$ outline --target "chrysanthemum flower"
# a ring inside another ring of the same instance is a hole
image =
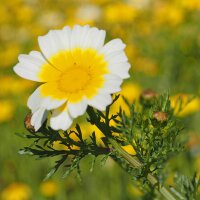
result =
[[[53,30],[44,36],[40,36],[38,39],[39,45],[42,52],[33,51],[28,55],[19,55],[19,63],[14,67],[14,71],[20,76],[27,79],[43,83],[40,85],[28,99],[28,106],[31,110],[33,114],[31,121],[31,124],[38,130],[46,118],[48,110],[52,110],[52,114],[50,117],[50,125],[53,129],[58,130],[60,129],[65,130],[71,126],[73,119],[85,113],[88,105],[93,107],[102,111],[112,102],[111,94],[120,91],[120,87],[122,80],[129,77],[128,71],[130,67],[127,57],[124,52],[125,44],[119,39],[114,39],[104,45],[105,36],[106,34],[104,30],[100,30],[94,27],[75,25],[72,29],[67,26],[60,30]]]

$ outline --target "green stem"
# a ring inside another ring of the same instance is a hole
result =
[[[126,160],[134,167],[136,168],[140,168],[142,167],[142,163],[137,160],[137,159],[133,157],[124,150],[121,147],[114,139],[110,138],[108,138],[109,141],[116,151]],[[159,192],[168,200],[176,200],[172,194],[167,190],[168,189],[163,186],[159,186],[158,189]],[[152,184],[150,185],[156,186],[154,185],[159,185],[159,183],[157,179],[151,174],[149,173],[147,176],[148,181]]]

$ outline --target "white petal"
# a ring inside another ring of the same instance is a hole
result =
[[[126,46],[122,41],[121,39],[114,39],[105,44],[101,50],[99,51],[105,55],[109,55],[109,54],[114,52],[116,51],[120,51],[124,50],[124,49]]]
[[[89,28],[90,30],[89,25],[84,26],[76,25],[75,25],[72,30],[71,41],[71,49],[72,49],[76,47],[82,47],[83,44],[85,40],[86,35],[87,35]]]
[[[35,112],[33,114],[31,118],[31,125],[34,126],[36,132],[40,127],[41,127],[47,116],[47,110],[46,112],[45,108],[41,108],[39,109]]]
[[[66,109],[65,109],[62,111],[59,110],[61,109],[55,109],[52,114],[52,115],[50,119],[50,125],[52,129],[57,130],[67,130],[71,125],[73,121],[72,117],[71,117]]]
[[[100,89],[100,92],[106,94],[110,94],[115,93],[121,91],[120,85],[121,85],[123,80],[118,76],[111,74],[107,74],[104,76],[105,82],[103,88]]]
[[[108,106],[110,103],[111,105],[112,99],[111,95],[107,94],[102,94],[100,93],[98,94],[94,97],[92,99],[88,99],[88,105],[89,105],[99,110],[104,111],[105,111],[107,105]]]
[[[38,74],[42,65],[46,63],[46,62],[41,53],[36,51],[31,51],[29,55],[25,55],[23,54],[19,55],[19,62],[14,68],[15,73],[16,73],[20,76],[26,79],[32,80],[35,81],[39,81],[38,76]]]
[[[106,55],[105,56],[105,60],[107,60],[110,64],[123,62],[127,62],[128,60],[128,59],[125,53],[123,52],[125,51],[117,51],[110,54]]]
[[[53,55],[62,50],[65,50],[70,48],[70,44],[71,30],[69,27],[64,27],[64,29],[62,30],[53,30],[49,31],[46,35],[38,37],[38,41],[40,48],[47,59]]]
[[[85,37],[85,39],[83,43],[82,42],[82,47],[85,48],[91,48],[98,49],[102,48],[105,39],[106,33],[104,30],[100,30],[94,27],[92,28],[90,28],[87,33]]]
[[[39,81],[39,80],[36,73],[33,72],[25,68],[23,68],[19,63],[15,65],[14,70],[16,74],[17,74],[23,78],[34,81]]]
[[[121,63],[117,63],[111,64],[109,65],[108,68],[112,73],[118,76],[123,79],[131,77],[130,76],[128,72],[131,66],[128,62],[119,62]]]
[[[87,108],[87,103],[86,99],[83,99],[83,100],[77,103],[72,103],[68,102],[67,105],[70,115],[74,118],[75,118],[84,114]]]
[[[40,107],[47,109],[45,110],[49,110],[57,108],[64,104],[66,101],[66,99],[59,100],[53,99],[50,97],[45,97],[41,96],[40,89],[40,87],[38,87],[32,94],[29,98],[27,103],[28,107],[33,111],[31,112],[34,112],[40,108],[42,108]]]

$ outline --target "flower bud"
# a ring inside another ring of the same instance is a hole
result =
[[[142,98],[146,100],[150,100],[153,99],[157,97],[157,93],[153,90],[151,89],[147,89],[143,91],[141,95],[141,99]]]
[[[154,101],[158,95],[156,92],[151,89],[148,89],[144,90],[140,96],[140,102],[145,105],[152,105]]]
[[[27,114],[24,120],[24,125],[27,130],[32,133],[35,133],[35,129],[34,126],[31,125],[32,112],[31,114],[31,112]]]
[[[166,122],[168,118],[168,116],[166,112],[158,111],[153,113],[153,118],[157,120],[159,122]]]

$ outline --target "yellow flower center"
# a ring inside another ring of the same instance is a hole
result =
[[[61,79],[58,82],[59,87],[63,92],[70,93],[79,92],[80,90],[84,90],[85,87],[87,87],[87,85],[90,79],[90,74],[88,69],[88,71],[83,69],[79,66],[76,66],[76,64],[74,64],[74,68],[71,68],[65,72],[61,75]],[[77,75],[80,75],[78,78]]]
[[[103,55],[99,54],[96,50],[90,48],[86,49],[77,48],[70,51],[61,51],[56,54],[49,59],[50,64],[44,64],[41,69],[38,75],[40,80],[46,82],[41,88],[41,92],[42,96],[50,96],[56,99],[63,99],[63,98],[67,99],[71,102],[76,102],[81,100],[85,95],[87,98],[91,98],[97,94],[98,90],[103,86],[104,82],[104,75],[108,73],[107,64],[105,60]]]

